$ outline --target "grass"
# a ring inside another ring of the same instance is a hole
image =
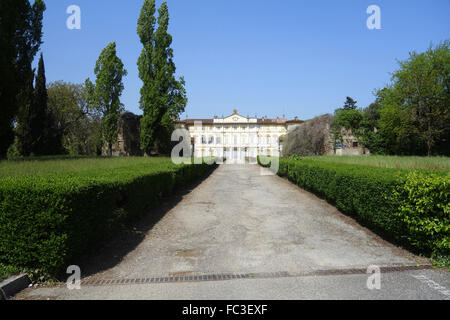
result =
[[[406,169],[414,170],[418,169],[431,170],[450,170],[450,157],[427,157],[405,156],[382,156],[375,155],[371,156],[336,156],[310,157],[309,159],[328,162],[344,163],[358,165],[362,165],[385,168]]]
[[[26,160],[8,160],[0,162],[0,178],[12,177],[43,176],[52,174],[62,174],[79,173],[93,171],[100,169],[114,169],[127,168],[135,166],[150,165],[153,167],[165,168],[175,166],[169,158],[162,157],[152,158],[137,157],[121,158],[105,158],[100,157],[96,158],[34,158]]]

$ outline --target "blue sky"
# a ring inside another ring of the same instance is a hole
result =
[[[410,51],[425,51],[433,41],[434,45],[450,37],[450,0],[398,0],[392,1],[370,0],[315,1],[289,0],[270,1],[262,0],[168,0],[171,22],[169,30],[174,39],[173,46],[178,75],[184,75],[189,102],[185,111],[190,118],[199,118],[228,115],[236,108],[242,115],[275,117],[285,115],[289,118],[309,119],[320,114],[332,112],[350,96],[359,102],[359,106],[366,106],[374,100],[373,90],[382,87],[390,81],[390,73],[397,68],[397,59],[406,59]],[[138,76],[136,63],[142,47],[136,32],[136,25],[143,0],[46,0],[47,10],[44,16],[44,43],[41,48],[44,54],[48,82],[59,80],[81,84],[88,77],[93,78],[94,65],[102,49],[111,41],[116,41],[119,55],[129,73],[124,81],[125,89],[121,99],[127,110],[139,114],[139,91],[142,84]],[[366,27],[367,7],[374,4],[381,8],[382,30],[370,30]],[[74,4],[81,8],[81,30],[66,29],[67,7]]]

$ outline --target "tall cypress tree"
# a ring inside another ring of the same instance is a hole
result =
[[[155,33],[155,4],[154,0],[145,0],[138,23],[138,33],[144,46],[142,53],[138,61],[139,73],[144,84],[141,90],[140,106],[143,111],[143,116],[141,120],[141,149],[149,155],[153,150],[159,153],[166,153],[170,151],[171,142],[170,137],[174,127],[174,120],[184,111],[187,101],[183,77],[179,81],[175,77],[176,68],[173,61],[172,38],[168,32],[169,20],[168,4],[164,1],[158,11],[158,27]]]
[[[46,86],[45,66],[42,52],[38,64],[38,69],[35,81],[35,88],[31,96],[30,103],[24,106],[20,124],[18,131],[18,147],[22,155],[27,156],[31,154],[36,156],[51,155],[62,153],[62,146],[61,137],[58,133],[52,114],[48,109],[48,98]]]
[[[55,155],[63,153],[64,149],[62,145],[62,135],[59,131],[53,114],[48,107],[48,96],[46,84],[45,67],[42,52],[41,54],[38,66],[38,70],[35,83],[35,87],[33,101],[32,103],[37,116],[34,120],[35,122],[32,129],[35,131],[34,136],[38,138],[38,142],[34,146],[33,153],[37,155]]]
[[[42,0],[36,0],[32,6],[28,0],[1,0],[0,5],[0,102],[2,114],[0,118],[0,158],[5,157],[7,149],[14,139],[13,123],[19,115],[19,123],[22,114],[27,112],[32,99],[33,91],[33,83],[34,73],[32,69],[31,64],[40,46],[42,37],[42,22],[45,5]]]
[[[30,118],[30,131],[33,138],[32,152],[36,155],[44,155],[48,154],[47,150],[49,141],[48,142],[49,130],[47,120],[47,102],[48,98],[47,93],[46,86],[45,67],[42,53],[41,53],[38,65],[38,69],[35,82],[35,87],[32,104],[31,102],[32,110],[32,118]]]

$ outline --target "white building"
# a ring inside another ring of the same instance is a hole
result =
[[[180,126],[188,130],[191,137],[191,144],[193,148],[194,157],[205,157],[209,156],[222,157],[230,161],[242,162],[247,160],[254,161],[258,155],[266,155],[277,156],[281,154],[282,148],[280,140],[289,130],[304,122],[296,119],[290,121],[284,118],[270,119],[266,118],[251,118],[242,116],[238,114],[236,109],[231,116],[222,118],[216,117],[212,119],[188,119],[178,121]]]

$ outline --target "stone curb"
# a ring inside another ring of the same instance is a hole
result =
[[[11,277],[1,282],[0,283],[0,300],[6,300],[11,297],[15,295],[19,292],[27,288],[28,288],[31,283],[31,281],[27,275],[26,274],[22,274],[20,275]]]

